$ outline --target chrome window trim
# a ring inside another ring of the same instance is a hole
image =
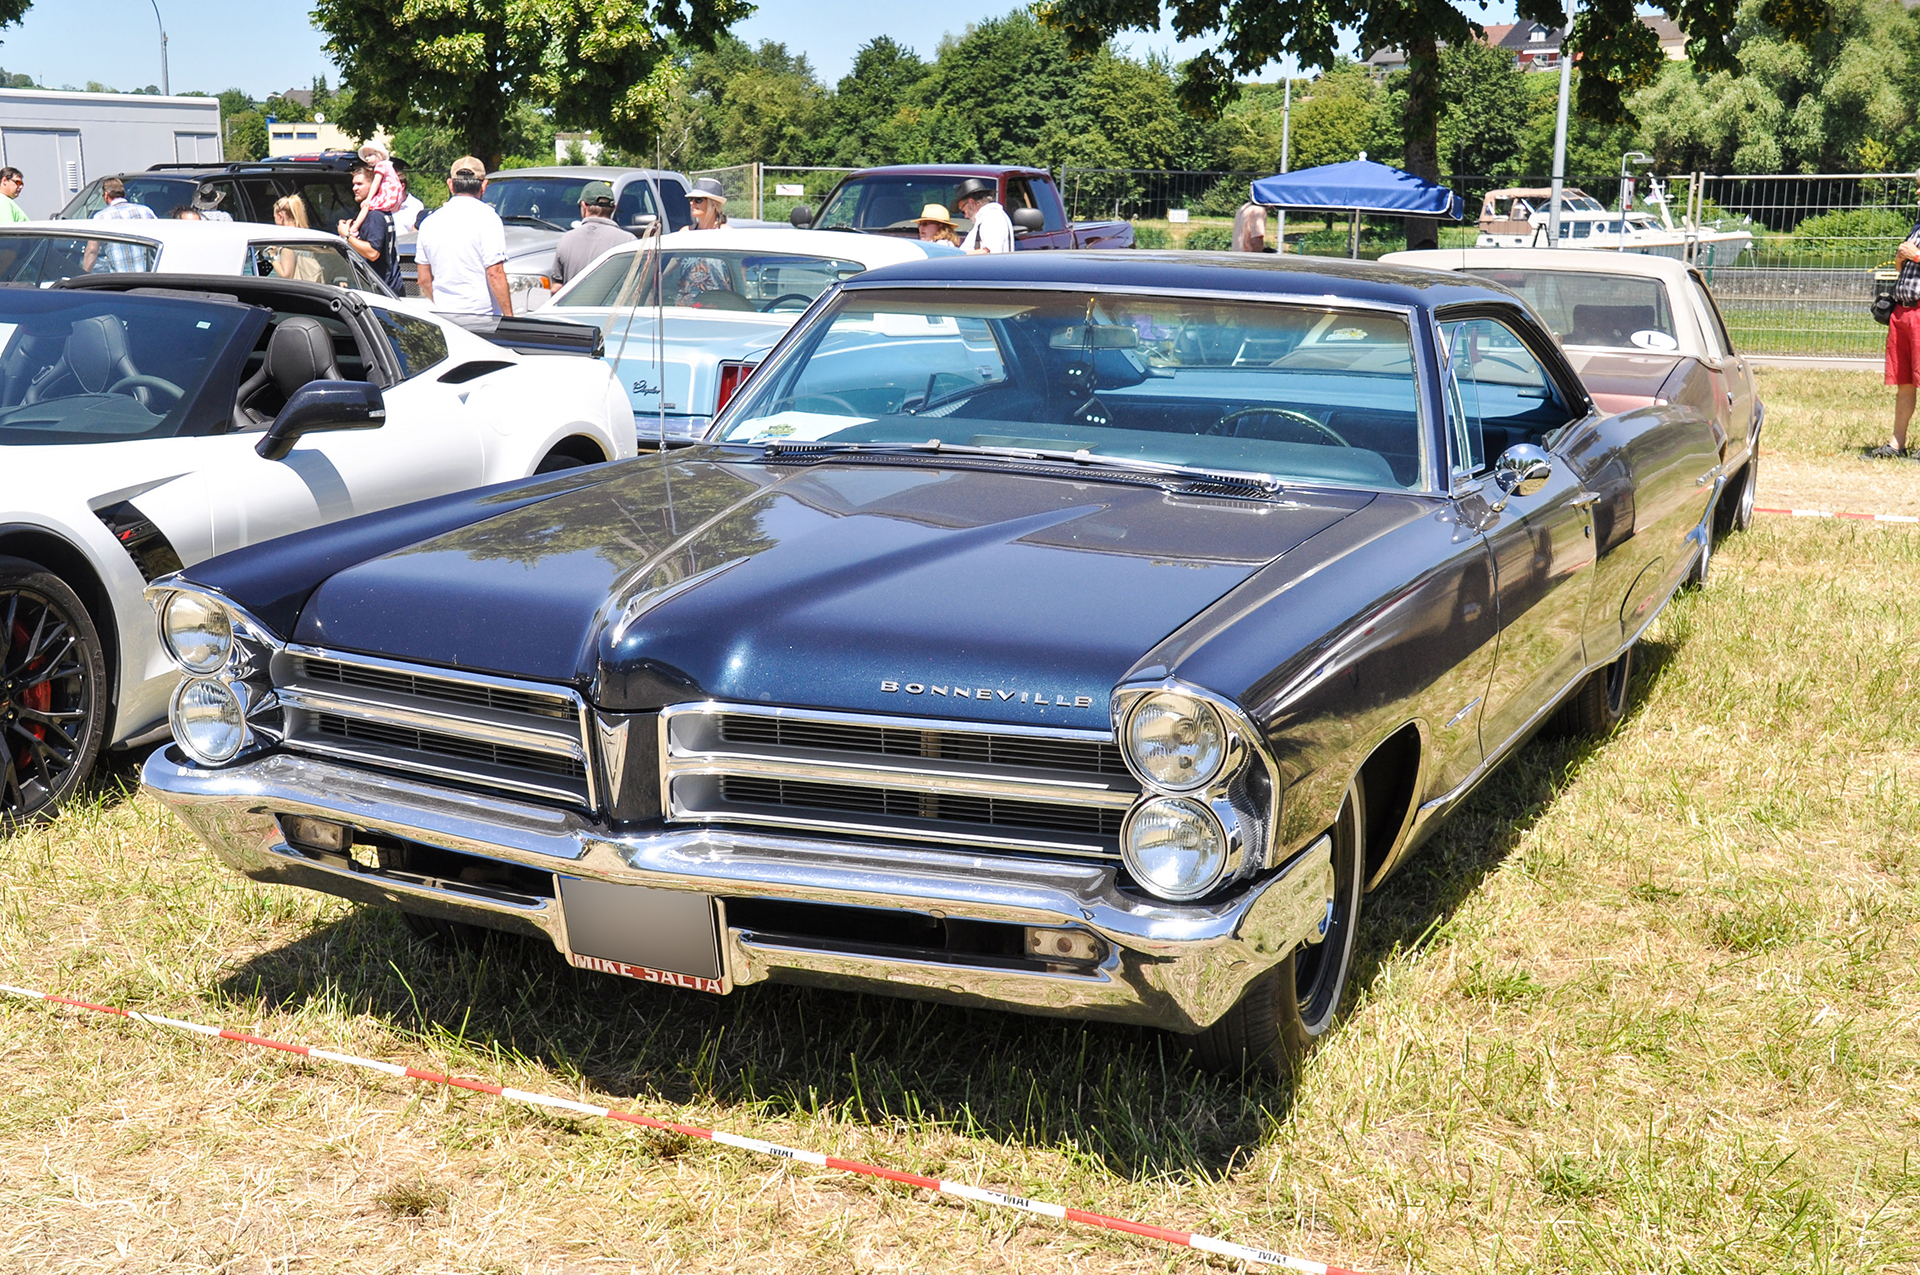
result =
[[[1417,315],[1424,312],[1432,323],[1434,307],[1321,294],[1153,286],[1121,288],[1086,282],[1034,282],[946,280],[904,283],[886,279],[869,280],[857,275],[824,292],[763,358],[757,372],[763,386],[828,317],[834,302],[865,291],[941,292],[958,290],[1020,292],[1110,292],[1125,295],[1207,301],[1228,301],[1270,305],[1283,304],[1398,315],[1407,325],[1420,432],[1422,485],[1418,488],[1368,486],[1329,480],[1266,475],[1291,488],[1316,488],[1415,495],[1447,495],[1442,428],[1442,420],[1435,415],[1436,387],[1428,383],[1439,373],[1422,359]],[[704,442],[727,446],[761,446],[721,438],[750,396],[738,393],[715,417]],[[1194,469],[1197,480],[1204,481],[1205,469]]]

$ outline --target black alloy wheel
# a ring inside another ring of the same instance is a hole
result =
[[[1231,1074],[1260,1071],[1278,1079],[1289,1075],[1337,1025],[1350,982],[1364,891],[1364,812],[1366,808],[1362,778],[1356,777],[1331,830],[1334,892],[1324,936],[1317,944],[1303,944],[1247,986],[1239,1001],[1216,1023],[1192,1039],[1196,1057],[1207,1070]]]
[[[97,632],[83,604],[63,581],[31,562],[0,557],[0,831],[9,830],[29,820],[50,816],[89,773],[100,749],[106,713],[104,657]]]

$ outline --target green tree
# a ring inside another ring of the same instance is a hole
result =
[[[652,143],[674,82],[673,38],[707,49],[728,26],[753,11],[747,0],[402,0],[314,0],[313,21],[329,36],[326,46],[353,98],[338,120],[347,130],[365,135],[380,127],[437,124],[457,131],[466,149],[494,166],[506,155],[513,105],[526,104],[545,109],[560,128],[593,128],[614,146],[637,147]]]
[[[1752,0],[1740,7],[1736,29],[1744,75],[1707,71],[1685,64],[1670,65],[1653,85],[1630,102],[1640,121],[1644,145],[1665,168],[1750,172],[1825,172],[1876,169],[1889,162],[1920,158],[1916,124],[1915,17],[1897,0],[1833,0],[1831,25],[1808,43],[1797,43],[1767,19],[1765,4]]]
[[[0,28],[18,24],[31,7],[32,0],[0,0]],[[33,85],[16,87],[38,87]]]
[[[1440,89],[1443,106],[1438,130],[1439,156],[1446,173],[1503,178],[1519,175],[1523,169],[1531,100],[1526,73],[1517,69],[1511,52],[1474,41],[1442,51],[1440,58]]]
[[[849,74],[840,80],[832,101],[832,130],[826,160],[832,164],[859,167],[886,162],[898,151],[903,135],[911,136],[916,130],[919,114],[913,110],[914,90],[927,76],[929,68],[914,52],[882,34],[859,48]]]
[[[250,108],[233,114],[223,113],[223,155],[229,162],[247,162],[261,159],[267,155],[269,139],[264,112]]]
[[[1364,151],[1372,158],[1382,158],[1380,146],[1391,123],[1383,119],[1386,90],[1374,81],[1362,65],[1341,61],[1311,83],[1295,83],[1291,137],[1291,169],[1299,169],[1354,160]]]

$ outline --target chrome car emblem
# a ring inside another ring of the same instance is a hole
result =
[[[940,685],[884,679],[879,686],[883,692],[947,697],[951,698],[995,702],[1016,701],[1023,704],[1080,708],[1093,707],[1093,697],[1083,695],[1067,696],[1045,691],[1013,690],[963,686],[958,684]]]

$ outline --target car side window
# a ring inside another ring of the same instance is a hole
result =
[[[675,231],[687,229],[692,225],[691,214],[687,197],[687,188],[677,180],[670,178],[663,178],[659,180],[660,198],[663,203],[669,230]]]
[[[101,192],[102,181],[96,180],[88,185],[71,205],[72,211],[66,215],[72,218],[90,218],[106,205]]]
[[[410,379],[447,358],[448,350],[445,335],[436,323],[411,315],[377,307],[373,310],[390,342],[400,367],[402,380]]]
[[[1055,201],[1044,197],[1041,192],[1036,192],[1028,178],[1011,175],[1007,180],[1007,197],[1006,208],[1009,213],[1022,208],[1033,208],[1043,212],[1043,231],[1055,231],[1063,228],[1063,223]]]
[[[353,199],[349,182],[336,174],[323,177],[296,176],[290,180],[291,193],[299,194],[307,205],[311,228],[331,232],[340,220],[350,220],[358,214],[358,206]]]
[[[1455,466],[1476,474],[1508,447],[1521,442],[1538,442],[1570,419],[1547,370],[1513,329],[1496,318],[1478,316],[1442,322],[1439,329],[1447,351],[1449,378],[1447,407],[1455,431]]]
[[[649,182],[641,177],[628,182],[620,191],[616,205],[615,222],[624,228],[636,229],[640,218],[658,218],[659,211]]]
[[[1715,357],[1726,357],[1732,354],[1733,347],[1722,317],[1710,293],[1697,276],[1690,276],[1689,281],[1704,317],[1702,323],[1703,335],[1710,353]]]

